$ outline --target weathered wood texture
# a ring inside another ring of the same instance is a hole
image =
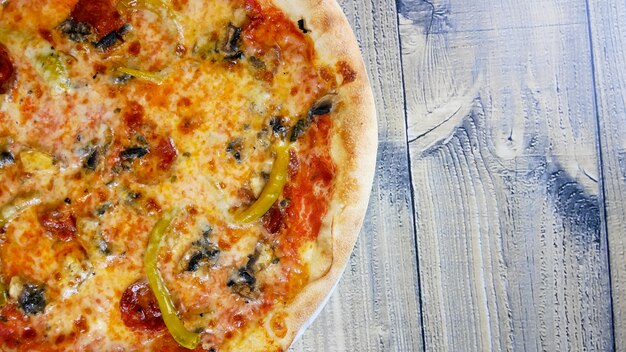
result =
[[[600,193],[597,151],[597,123],[588,14],[585,0],[476,1],[456,0],[398,0],[404,79],[406,90],[412,183],[414,190],[425,344],[427,351],[543,350],[548,351],[606,351],[614,348],[607,246]],[[612,28],[616,37],[620,29]]]
[[[615,335],[615,344],[618,350],[626,351],[626,202],[626,55],[626,2],[622,0],[590,1],[590,32],[592,38],[598,112],[600,124],[600,138],[605,199],[612,281],[612,289]]]
[[[379,162],[368,214],[356,248],[343,277],[325,309],[300,340],[295,343],[291,350],[298,351],[413,351],[423,350],[418,300],[419,294],[413,221],[412,200],[409,188],[408,154],[407,150],[399,46],[395,2],[390,0],[354,1],[346,0],[340,2],[359,40],[374,90],[379,118]]]

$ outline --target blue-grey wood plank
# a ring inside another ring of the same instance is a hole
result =
[[[593,47],[594,66],[601,148],[604,194],[611,267],[613,308],[615,332],[615,344],[618,351],[626,351],[626,203],[626,4],[624,0],[605,0],[603,1],[589,1],[590,29]]]
[[[613,349],[613,337],[608,259],[599,184],[597,127],[587,6],[585,0],[433,0],[398,0],[404,78],[406,90],[413,188],[414,186],[425,345],[428,351],[484,351],[491,350],[548,351],[605,351]]]

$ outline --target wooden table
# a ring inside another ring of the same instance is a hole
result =
[[[626,349],[626,183],[626,0],[341,0],[342,5],[359,40],[375,94],[379,119],[379,145],[377,173],[366,220],[358,243],[341,282],[320,317],[293,347],[293,351],[477,351],[500,350],[531,351],[605,351]]]

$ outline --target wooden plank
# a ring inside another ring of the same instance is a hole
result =
[[[412,199],[409,189],[408,156],[403,101],[399,46],[395,2],[391,0],[342,0],[341,4],[359,40],[373,86],[379,118],[379,128],[380,142],[378,156],[379,163],[368,214],[356,248],[343,277],[325,309],[312,326],[293,347],[293,351],[422,351],[414,229],[413,224]]]
[[[415,193],[418,246],[426,351],[544,350],[551,351],[611,350],[613,344],[607,250],[599,198],[596,124],[591,56],[585,0],[473,0],[398,0],[398,5],[408,117],[412,182]]]
[[[595,69],[598,116],[599,121],[604,189],[611,269],[613,306],[615,333],[615,344],[618,350],[626,351],[626,236],[626,225],[624,221],[626,215],[626,145],[626,75],[626,3],[622,0],[606,0],[597,2],[589,2],[590,21]]]

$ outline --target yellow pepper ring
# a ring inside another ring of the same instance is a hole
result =
[[[148,244],[144,258],[144,267],[150,287],[154,293],[164,321],[170,333],[176,342],[187,349],[194,349],[200,343],[200,334],[187,330],[178,316],[174,303],[157,266],[158,248],[166,230],[176,215],[177,211],[168,211],[164,215],[156,224],[151,231]]]
[[[247,209],[235,215],[235,220],[239,223],[250,223],[262,217],[267,212],[280,196],[286,183],[290,158],[289,149],[289,145],[280,143],[274,147],[276,155],[269,178],[258,199]]]

